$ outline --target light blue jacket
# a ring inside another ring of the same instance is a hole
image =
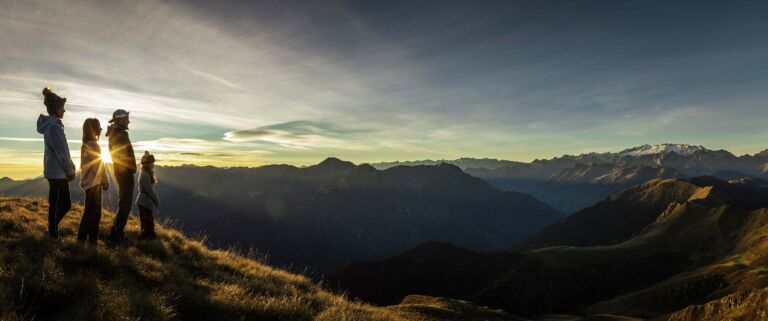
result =
[[[66,179],[68,174],[75,175],[75,166],[71,158],[69,149],[64,131],[64,127],[61,120],[54,116],[46,116],[41,114],[37,121],[37,129],[38,133],[43,134],[45,146],[44,153],[44,177],[47,179]]]

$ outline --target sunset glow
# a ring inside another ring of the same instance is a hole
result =
[[[370,4],[342,1],[319,5],[297,2],[267,2],[258,6],[243,2],[103,2],[0,1],[0,46],[0,175],[21,178],[41,170],[42,146],[33,125],[38,115],[45,112],[40,91],[46,85],[68,99],[64,122],[71,150],[77,151],[83,119],[96,116],[105,126],[115,108],[131,111],[130,137],[141,153],[146,149],[158,153],[158,165],[254,166],[279,163],[308,166],[331,155],[358,163],[401,160],[485,157],[523,161],[586,152],[614,151],[647,143],[681,142],[745,154],[765,150],[768,139],[766,91],[758,90],[768,83],[767,36],[749,23],[761,21],[762,8],[736,7],[732,15],[722,15],[718,6],[680,2],[585,4],[575,13],[567,1],[560,4],[504,2],[499,7],[453,3],[434,8],[418,5],[392,5],[387,11]],[[614,16],[618,13],[641,10],[662,13],[652,22],[640,15]]]
[[[108,149],[103,149],[101,155],[101,160],[105,163],[110,164],[112,163],[112,159],[110,154],[108,151]]]

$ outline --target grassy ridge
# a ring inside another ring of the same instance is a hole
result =
[[[31,320],[211,320],[420,321],[521,320],[501,311],[478,307],[464,301],[413,295],[397,306],[377,307],[350,301],[343,297],[327,291],[306,277],[271,267],[255,259],[230,251],[208,249],[202,242],[188,238],[178,231],[161,225],[156,226],[157,241],[138,241],[138,222],[131,216],[126,229],[127,241],[123,247],[111,248],[100,242],[97,247],[86,247],[76,242],[75,237],[83,207],[76,203],[60,226],[63,244],[54,244],[47,239],[47,201],[37,199],[0,197],[0,321]],[[104,211],[100,228],[101,236],[106,235],[114,214]]]
[[[0,305],[0,320],[258,320],[408,320],[421,318],[391,310],[355,303],[325,291],[305,277],[279,270],[229,251],[211,250],[200,242],[185,237],[178,231],[161,226],[157,227],[158,241],[138,241],[138,223],[131,217],[126,232],[128,240],[124,247],[113,249],[100,244],[95,248],[86,248],[74,240],[83,208],[76,204],[63,222],[60,229],[65,243],[56,246],[47,239],[47,201],[34,199],[0,198]],[[102,219],[101,232],[105,236],[114,214],[105,212]]]

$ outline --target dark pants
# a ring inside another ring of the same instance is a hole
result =
[[[118,185],[118,190],[119,202],[118,209],[111,230],[111,239],[114,241],[121,241],[123,238],[125,226],[127,222],[128,216],[130,213],[133,200],[134,176],[131,172],[115,172],[115,179]]]
[[[48,179],[49,185],[49,207],[48,214],[49,234],[54,239],[60,238],[59,237],[58,225],[70,209],[71,207],[71,202],[68,181],[65,179]]]
[[[155,238],[153,211],[149,209],[142,206],[138,206],[139,208],[141,228],[141,238]]]
[[[79,228],[77,239],[80,241],[84,241],[88,240],[90,244],[97,244],[99,225],[101,217],[102,203],[102,191],[101,186],[98,185],[85,191],[86,197],[84,211]]]

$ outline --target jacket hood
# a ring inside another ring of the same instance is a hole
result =
[[[61,123],[59,119],[54,116],[47,115],[40,114],[40,115],[37,121],[37,129],[38,133],[43,134],[44,134],[47,129],[51,126],[61,126]]]

